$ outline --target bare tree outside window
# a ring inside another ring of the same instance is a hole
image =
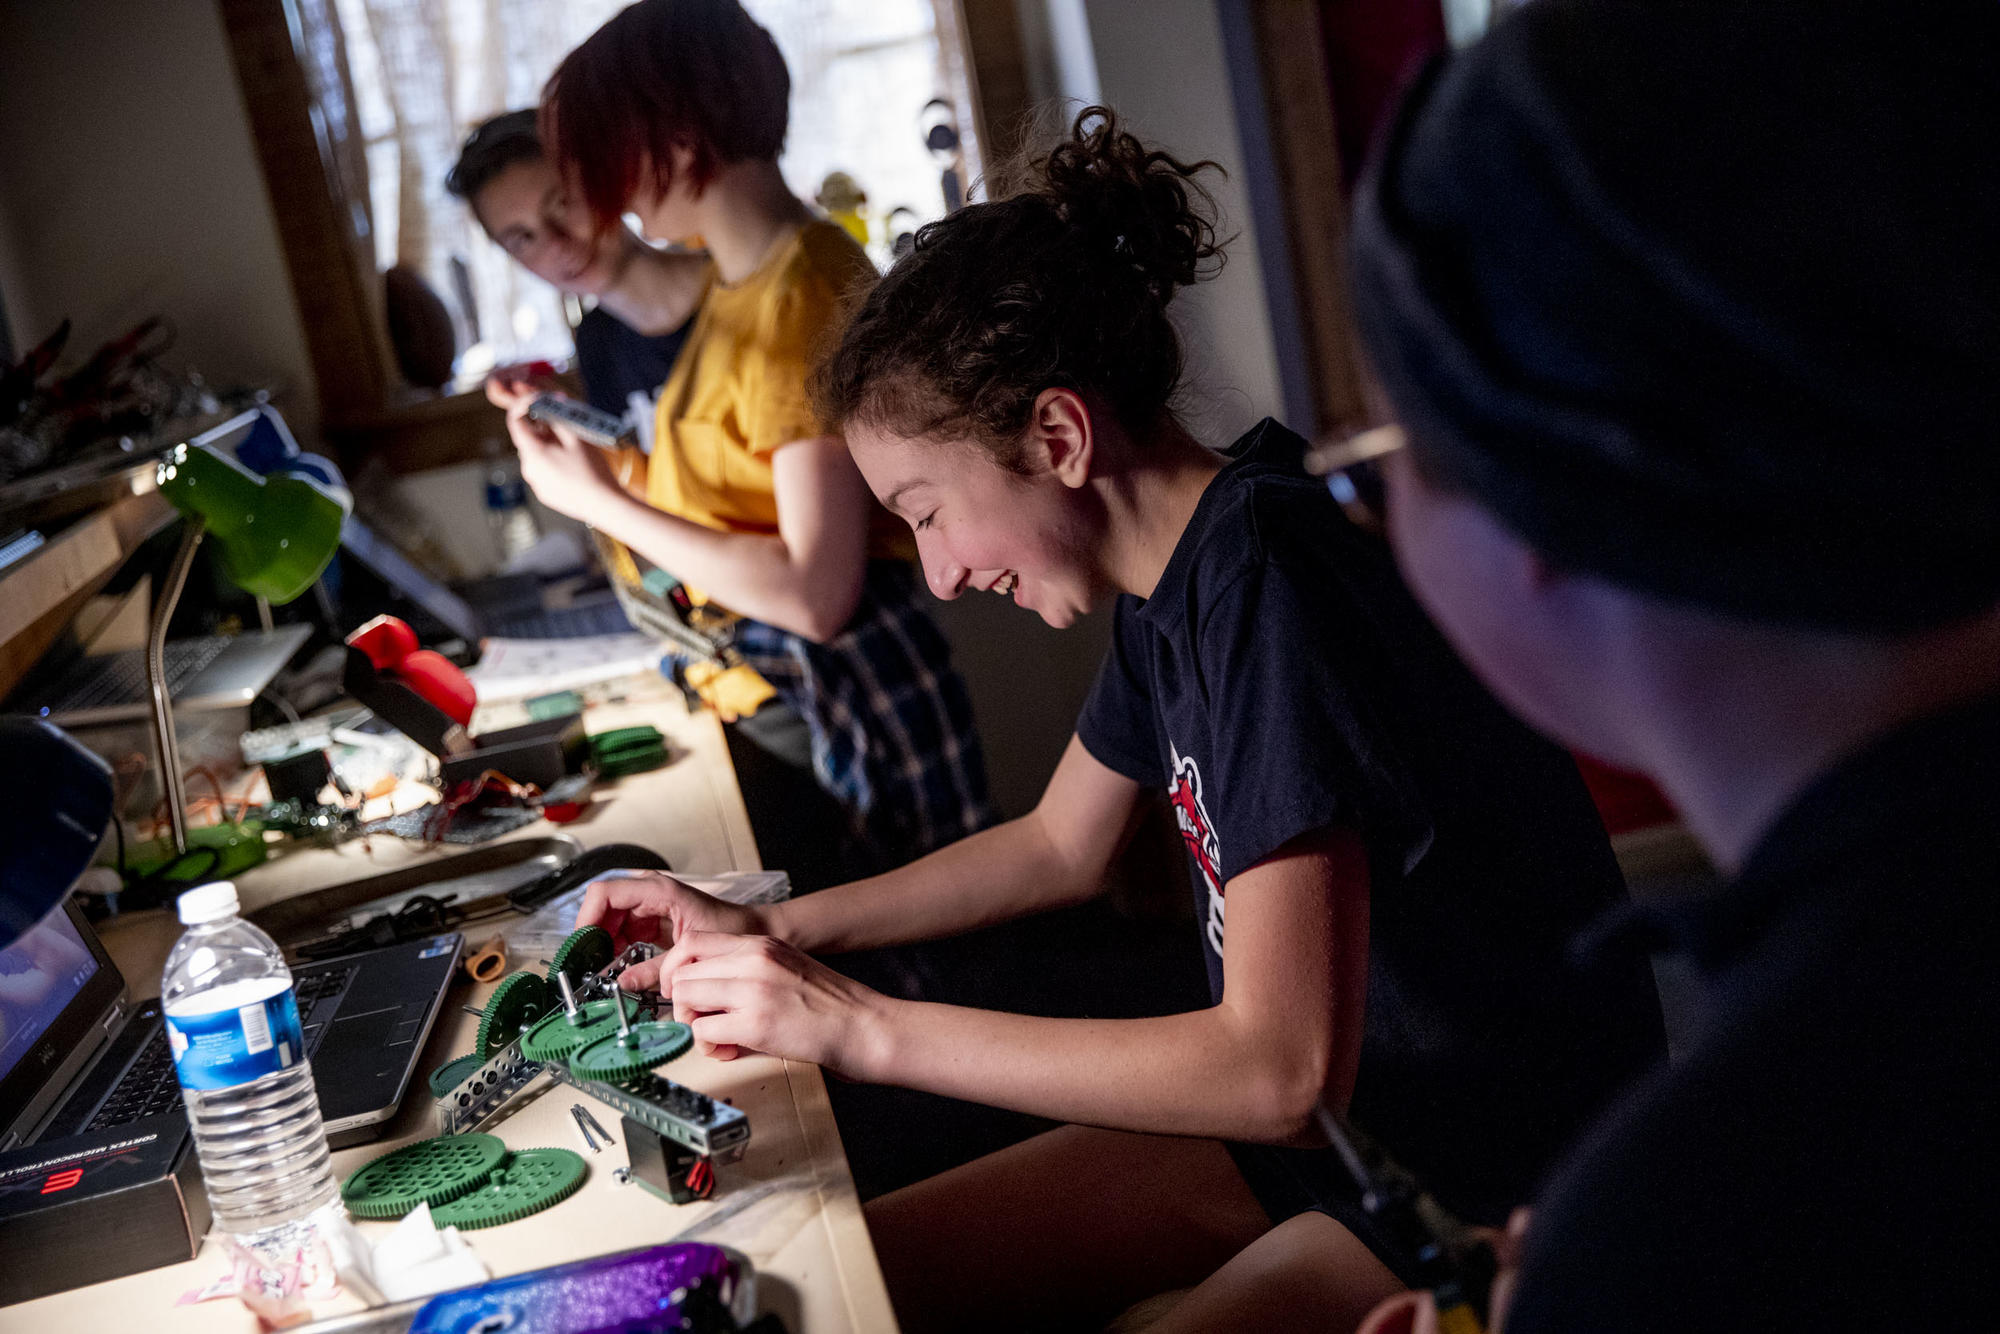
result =
[[[358,152],[336,150],[344,175],[366,173],[344,190],[380,271],[401,263],[419,272],[444,301],[458,327],[458,383],[469,385],[497,363],[571,355],[570,317],[557,293],[513,264],[442,185],[468,130],[497,112],[533,105],[560,58],[623,7],[626,0],[319,0],[299,5],[317,102],[333,143],[357,145]],[[941,156],[924,142],[934,98],[962,108],[968,105],[956,58],[939,35],[938,0],[745,0],[745,7],[773,34],[791,69],[790,131],[780,165],[793,191],[810,201],[831,172],[843,172],[868,196],[861,212],[878,265],[891,258],[885,219],[897,209],[897,231],[942,215]]]

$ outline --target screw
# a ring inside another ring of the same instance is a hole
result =
[[[618,1019],[618,1029],[620,1044],[629,1048],[637,1046],[637,1040],[629,1024],[625,1008],[623,991],[619,991],[614,996]]]
[[[615,1181],[620,1185],[629,1184],[631,1174],[629,1167],[621,1167],[613,1170],[612,1175]]]

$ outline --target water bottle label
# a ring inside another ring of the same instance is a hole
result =
[[[303,1059],[302,1026],[293,993],[289,987],[277,994],[240,1007],[199,1014],[167,1015],[166,1028],[179,1082],[184,1088],[206,1091],[231,1088],[292,1067]]]

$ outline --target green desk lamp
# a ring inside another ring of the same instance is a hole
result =
[[[166,630],[203,537],[211,537],[220,568],[235,585],[274,605],[290,602],[311,587],[335,554],[350,501],[345,492],[303,476],[279,472],[260,477],[210,445],[192,442],[177,445],[159,461],[157,479],[160,492],[186,517],[183,539],[150,614],[146,664],[153,725],[176,855],[187,852],[186,801],[164,658]]]

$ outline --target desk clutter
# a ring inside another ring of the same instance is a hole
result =
[[[516,1101],[564,1083],[619,1112],[630,1163],[618,1180],[634,1182],[674,1204],[705,1198],[714,1189],[716,1167],[739,1159],[751,1135],[748,1118],[734,1106],[662,1078],[653,1072],[691,1050],[692,1035],[687,1026],[658,1017],[665,999],[653,993],[629,999],[616,982],[625,969],[658,951],[650,945],[634,945],[614,958],[612,937],[595,926],[577,929],[556,951],[545,976],[521,970],[501,979],[481,1012],[473,1051],[432,1073],[436,1121],[441,1143],[476,1132]],[[599,1148],[586,1128],[581,1137],[594,1154]]]
[[[127,844],[119,827],[118,887],[97,886],[106,912],[152,907],[204,879],[241,875],[284,844],[328,846],[381,834],[427,844],[480,845],[542,820],[564,825],[587,814],[596,784],[664,767],[675,755],[659,728],[641,723],[586,733],[583,695],[568,689],[525,701],[527,723],[483,731],[471,730],[480,694],[467,674],[436,652],[420,647],[414,631],[397,617],[379,616],[348,636],[340,681],[349,702],[326,715],[242,734],[241,759],[261,773],[268,800],[252,802],[258,775],[233,801],[226,791],[233,781],[204,766],[193,771],[212,792],[216,821],[187,827],[182,849],[164,835]],[[366,802],[428,784],[435,799],[365,818]]]

